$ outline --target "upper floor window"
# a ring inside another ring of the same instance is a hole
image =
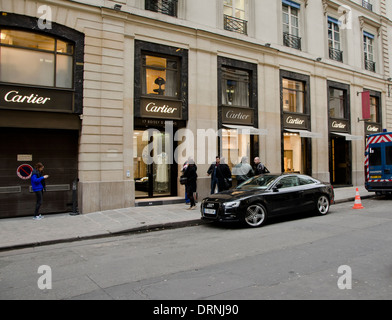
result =
[[[337,88],[329,87],[329,114],[330,118],[343,119],[347,118],[346,117],[346,94],[345,90],[342,90]]]
[[[247,34],[247,0],[223,0],[224,12],[224,26],[225,30],[233,31],[238,33]]]
[[[177,17],[177,10],[178,0],[145,0],[145,9],[147,10],[156,12],[164,14],[171,16]]]
[[[32,85],[61,88],[73,88],[74,50],[74,44],[56,38],[41,34],[10,29],[0,29],[0,81],[3,82]]]
[[[143,70],[142,77],[142,94],[147,95],[157,95],[178,98],[180,90],[180,65],[178,57],[158,56],[160,55],[142,54],[142,66]]]
[[[301,50],[301,42],[299,24],[299,16],[300,6],[301,5],[289,0],[283,0],[282,5],[282,12],[283,14],[282,18],[283,22],[283,41],[284,45],[290,47]]]
[[[283,92],[283,111],[286,112],[300,113],[304,113],[305,109],[305,84],[301,81],[292,80],[283,78],[282,80]]]
[[[343,61],[343,53],[341,49],[341,43],[340,22],[336,19],[328,16],[328,39],[329,57],[330,59],[335,60],[341,62]]]
[[[365,69],[371,71],[375,72],[374,50],[374,35],[371,34],[367,32],[364,32],[363,35],[364,55],[364,63]]]

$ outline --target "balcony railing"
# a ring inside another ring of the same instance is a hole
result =
[[[362,6],[367,9],[371,11],[373,11],[373,6],[369,1],[363,0],[362,1]]]
[[[376,67],[376,63],[373,61],[365,59],[365,69],[369,71],[375,72],[376,70],[375,71]]]
[[[301,38],[297,36],[289,34],[290,33],[284,32],[283,35],[283,42],[285,46],[301,50]]]
[[[156,12],[164,14],[171,16],[177,17],[177,6],[178,0],[145,0],[145,9],[147,10]]]
[[[343,51],[335,49],[330,47],[329,50],[329,58],[336,61],[343,62]]]
[[[241,19],[226,15],[224,15],[224,29],[226,30],[235,32],[247,35],[247,21]]]

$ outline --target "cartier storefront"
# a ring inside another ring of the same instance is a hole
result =
[[[348,85],[332,81],[328,81],[328,92],[329,124],[329,153],[330,181],[335,186],[343,186],[352,184],[352,144],[353,136],[351,135],[350,116],[350,86]]]
[[[282,142],[282,148],[283,152],[282,159],[282,172],[293,172],[312,175],[311,146],[311,139],[313,135],[311,132],[309,76],[281,70],[281,88],[282,132],[283,137]]]
[[[257,84],[257,65],[232,59],[222,57],[218,57],[218,129],[220,129],[220,137],[219,154],[229,166],[231,169],[240,162],[245,156],[251,165],[255,156],[259,156],[259,136],[261,131],[258,128],[258,107]]]
[[[177,196],[178,164],[175,160],[174,153],[177,147],[177,143],[174,138],[178,129],[186,127],[188,116],[188,50],[141,41],[135,41],[135,90],[133,148],[134,175],[135,185],[135,199]]]
[[[0,218],[31,215],[35,202],[35,197],[30,185],[31,170],[38,161],[45,165],[45,171],[51,177],[46,183],[45,204],[40,211],[42,214],[72,211],[72,185],[78,178],[78,152],[81,121],[79,115],[83,114],[83,79],[84,35],[77,31],[53,22],[50,29],[39,29],[37,18],[2,12],[0,18],[0,136],[2,143],[2,150],[0,156]]]

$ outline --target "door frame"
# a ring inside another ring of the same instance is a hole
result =
[[[170,172],[169,182],[170,186],[170,194],[158,195],[154,195],[154,185],[153,172],[155,163],[147,164],[146,163],[147,169],[148,184],[147,189],[147,195],[145,196],[136,197],[136,193],[135,196],[136,199],[147,199],[178,196],[177,182],[178,174],[178,164],[172,161]],[[173,153],[170,158],[174,160],[174,151],[177,147],[177,141],[174,140],[175,132],[176,128],[175,127],[170,138],[170,142],[173,146],[169,148]],[[135,127],[134,132],[139,131],[143,131],[141,132],[152,128],[140,127]],[[153,128],[160,132],[165,133],[165,128],[161,127],[156,127],[158,128]],[[153,139],[153,134],[149,138],[148,144],[152,143]]]

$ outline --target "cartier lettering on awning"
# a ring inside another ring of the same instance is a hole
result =
[[[225,124],[244,125],[248,125],[253,126],[254,124],[254,110],[252,109],[241,108],[231,107],[222,107],[222,123]]]
[[[0,108],[25,110],[54,111],[65,111],[69,112],[73,111],[74,95],[72,91],[53,89],[33,88],[10,85],[0,85]]]
[[[140,113],[143,118],[155,118],[177,120],[182,120],[182,105],[181,101],[168,100],[164,100],[152,98],[142,98],[141,100],[140,109],[141,107]]]

